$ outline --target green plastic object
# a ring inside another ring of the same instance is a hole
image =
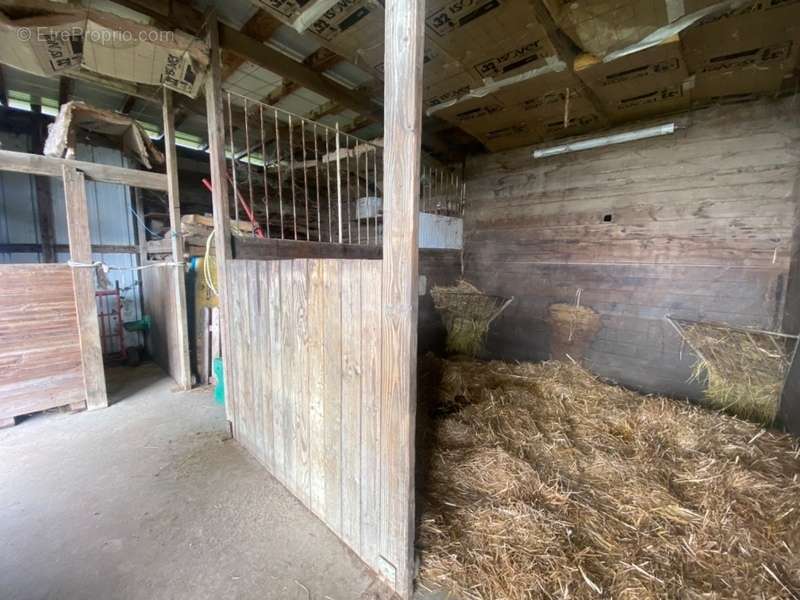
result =
[[[216,384],[214,392],[215,402],[224,406],[225,401],[224,398],[224,382],[223,359],[220,357],[215,357],[213,361],[212,369],[216,379]]]
[[[151,324],[151,319],[149,315],[145,315],[140,319],[123,323],[125,331],[133,332],[137,331],[146,332],[150,330]]]

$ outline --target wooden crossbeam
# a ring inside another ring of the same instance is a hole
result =
[[[7,171],[54,177],[62,177],[62,167],[67,167],[82,172],[89,179],[102,182],[121,184],[140,188],[167,191],[167,177],[163,174],[75,160],[65,159],[5,150],[0,150],[0,171]]]
[[[260,8],[242,27],[241,32],[261,42],[265,42],[271,38],[273,34],[282,24],[279,20],[273,17]],[[223,81],[229,78],[240,66],[246,62],[246,58],[239,55],[228,52],[224,52],[223,56],[222,77]]]
[[[344,60],[341,56],[323,47],[321,47],[306,58],[302,63],[312,68],[315,72],[321,73]],[[280,89],[267,96],[263,101],[268,104],[275,104],[284,98],[290,95],[302,87],[298,83],[291,81],[285,81]]]

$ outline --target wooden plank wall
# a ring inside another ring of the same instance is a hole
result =
[[[421,249],[419,253],[419,269],[420,277],[424,283],[424,292],[420,289],[418,327],[418,353],[420,357],[426,352],[431,351],[441,355],[445,351],[446,333],[440,315],[436,310],[430,292],[433,286],[446,286],[453,285],[461,277],[461,250]]]
[[[37,264],[33,265],[0,265],[0,280],[2,287],[0,298],[0,420],[63,405],[85,403],[85,395],[72,273],[69,266],[62,264]]]
[[[177,315],[174,290],[175,280],[173,270],[177,267],[157,267],[142,270],[142,296],[145,315],[149,315],[151,319],[151,328],[147,335],[147,346],[148,352],[155,362],[178,383],[180,380],[181,366],[179,352],[178,329],[176,325]]]
[[[601,327],[589,343],[584,359],[596,373],[647,391],[696,396],[700,390],[687,383],[692,357],[663,318],[665,314],[768,328],[781,328],[798,194],[797,179],[800,168],[800,110],[795,98],[705,109],[680,117],[687,127],[673,135],[534,161],[529,148],[473,158],[467,162],[468,204],[465,217],[465,277],[485,291],[518,298],[493,327],[489,350],[495,356],[512,359],[541,360],[550,356],[548,306],[556,302],[575,303],[577,291],[581,290],[580,303],[600,313]]]
[[[387,436],[383,428],[381,398],[381,260],[292,259],[288,260],[229,260],[227,268],[232,318],[230,331],[233,347],[230,363],[234,435],[257,459],[377,572],[401,562],[406,551],[391,536],[392,523],[381,512],[381,490],[390,483],[380,476],[396,457],[396,450],[380,442]]]

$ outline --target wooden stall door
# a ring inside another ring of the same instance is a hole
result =
[[[16,265],[0,265],[0,279],[2,290],[0,297],[0,421],[5,421],[17,416],[64,405],[85,406],[85,393],[72,271],[66,264],[20,264]]]
[[[386,476],[398,450],[386,441],[397,439],[385,430],[387,407],[383,406],[381,388],[381,352],[382,264],[381,260],[296,259],[263,261],[230,260],[227,266],[231,321],[228,332],[233,346],[230,361],[233,424],[236,438],[367,563],[394,586],[399,572],[410,567],[404,562],[407,549],[392,536],[398,526],[386,512],[387,487],[394,485]]]

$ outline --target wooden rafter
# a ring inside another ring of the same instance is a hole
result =
[[[259,9],[244,25],[240,32],[260,42],[265,42],[271,38],[274,33],[282,24],[279,20],[274,18],[263,10]],[[224,81],[234,73],[240,66],[246,62],[246,58],[226,51],[223,55],[222,78]]]
[[[340,104],[354,111],[378,121],[382,120],[382,113],[379,106],[370,98],[364,96],[320,74],[310,67],[288,56],[246,33],[219,22],[218,29],[220,47],[223,51],[237,56],[244,61],[250,62]],[[207,17],[187,3],[176,1],[169,3],[146,3],[142,0],[114,0],[119,4],[171,26],[199,34],[206,24]]]
[[[534,14],[541,25],[560,59],[565,62],[574,86],[591,104],[603,123],[606,127],[610,122],[609,116],[605,106],[598,96],[576,75],[574,66],[579,53],[571,41],[558,26],[542,0],[532,0],[532,6]]]
[[[303,63],[318,73],[322,73],[337,64],[345,60],[341,56],[323,47],[321,47],[306,58]],[[301,88],[299,84],[293,81],[284,80],[281,88],[268,95],[262,102],[273,105]]]

